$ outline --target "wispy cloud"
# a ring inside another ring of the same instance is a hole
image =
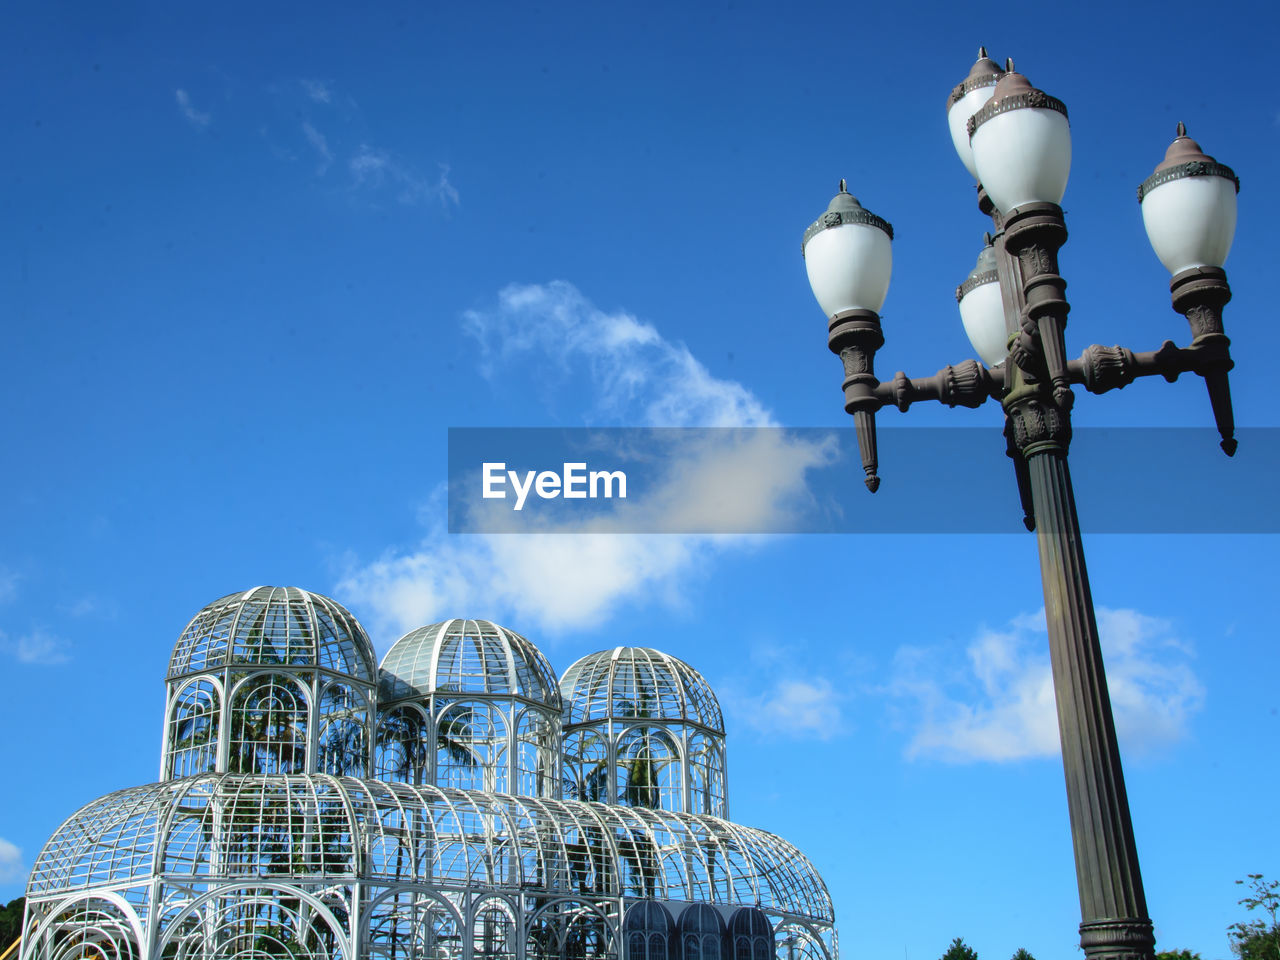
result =
[[[845,732],[844,696],[826,678],[782,678],[770,677],[768,690],[751,694],[731,682],[721,688],[720,701],[736,720],[759,735],[769,738],[811,739],[826,740]]]
[[[321,80],[309,78],[300,78],[299,83],[308,98],[314,103],[329,104],[332,100],[332,91],[329,85]]]
[[[721,704],[737,728],[747,728],[763,739],[828,740],[847,733],[850,726],[848,718],[849,692],[853,687],[850,671],[854,664],[845,658],[827,659],[828,668],[824,676],[816,677],[810,667],[815,655],[802,642],[783,642],[769,640],[752,642],[744,652],[743,662],[750,667],[716,683]]]
[[[907,752],[908,757],[931,757],[949,762],[1009,761],[1057,755],[1060,747],[1043,609],[1037,615],[1016,617],[1004,630],[982,630],[967,648],[965,663],[956,663],[942,648],[905,646],[898,649],[889,693],[908,705],[915,726]],[[1204,692],[1189,664],[1191,649],[1173,634],[1169,622],[1131,610],[1098,608],[1097,616],[1117,734],[1127,749],[1147,752],[1183,738],[1190,718],[1203,704]]]
[[[440,162],[431,167],[382,144],[376,130],[371,141],[365,118],[358,104],[335,83],[314,77],[294,77],[284,82],[271,84],[266,88],[276,116],[255,118],[254,127],[274,157],[290,164],[313,156],[317,159],[314,175],[344,192],[357,208],[377,208],[391,203],[448,210],[460,205],[460,192],[452,181],[450,166]],[[210,117],[195,110],[186,91],[178,90],[179,104],[194,125],[208,126]],[[338,185],[333,181],[331,170],[345,174]]]
[[[22,854],[20,848],[7,839],[0,837],[0,882],[11,883],[25,879],[27,871],[22,861]]]
[[[749,390],[738,382],[716,377],[681,343],[665,339],[654,326],[623,311],[606,312],[597,308],[571,284],[559,280],[548,284],[508,286],[500,292],[497,309],[467,312],[463,327],[477,340],[483,352],[481,370],[492,377],[499,368],[533,352],[550,362],[548,373],[559,372],[562,380],[578,382],[585,373],[595,398],[594,409],[585,412],[593,419],[621,421],[625,419],[655,426],[753,427],[776,426],[773,416]]]
[[[365,610],[380,641],[447,615],[510,618],[525,629],[560,630],[594,628],[629,603],[654,601],[677,606],[718,555],[756,547],[759,538],[724,536],[622,535],[609,532],[608,516],[595,520],[588,532],[446,536],[439,518],[444,515],[443,490],[438,490],[422,512],[429,522],[420,542],[408,550],[394,548],[372,563],[351,563],[337,591]],[[466,314],[464,325],[482,344],[503,343],[484,359],[490,374],[509,364],[560,365],[566,376],[595,388],[594,412],[616,417],[634,415],[645,425],[755,426],[772,424],[772,416],[743,385],[714,376],[684,345],[666,340],[655,327],[626,313],[601,311],[570,284],[562,283],[504,288],[494,309]],[[667,480],[681,497],[655,497],[652,529],[678,529],[679,512],[697,507],[727,518],[725,528],[782,510],[789,497],[805,490],[804,472],[830,455],[822,446],[787,441],[780,431],[756,432],[742,446],[712,451],[679,451],[668,464]],[[774,706],[776,713],[803,725],[823,709],[815,692],[795,688]],[[736,482],[730,497],[712,458],[737,458]]]
[[[317,169],[317,175],[324,176],[332,162],[333,156],[325,136],[321,133],[309,122],[303,121],[301,125],[304,135],[311,146],[320,157],[320,163]]]
[[[707,538],[599,534],[485,535],[448,538],[441,527],[430,527],[416,546],[408,551],[392,550],[375,562],[351,567],[336,589],[340,596],[371,611],[369,627],[381,646],[413,628],[450,616],[487,617],[517,624],[523,629],[560,631],[596,627],[626,603],[642,597],[679,604],[683,589],[697,580],[718,547]]]
[[[421,174],[410,165],[387,150],[363,142],[347,163],[356,188],[374,192],[385,190],[394,194],[396,201],[405,205],[414,205],[425,202],[437,202],[443,207],[457,206],[460,200],[458,192],[449,179],[449,166],[438,164],[438,176],[433,179]]]
[[[4,604],[12,601],[17,595],[17,589],[19,578],[15,572],[4,567],[0,567],[0,604]]]
[[[195,109],[186,90],[180,88],[175,91],[175,100],[182,114],[192,126],[198,129],[204,129],[208,127],[211,121],[211,115],[207,112],[202,112]]]
[[[45,666],[62,664],[69,660],[69,644],[57,636],[42,629],[38,628],[16,638],[11,638],[0,631],[0,650],[24,664]]]
[[[74,618],[112,619],[117,615],[118,609],[116,603],[110,599],[105,599],[92,594],[86,594],[58,605],[58,612]]]

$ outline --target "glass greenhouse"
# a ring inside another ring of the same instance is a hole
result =
[[[801,852],[773,834],[729,822],[722,714],[712,690],[692,666],[655,650],[621,647],[583,657],[558,682],[545,656],[524,637],[488,621],[451,620],[414,630],[395,643],[378,668],[368,637],[353,616],[333,600],[295,588],[263,587],[219,599],[198,612],[178,639],[169,665],[160,782],[111,793],[72,814],[42,849],[29,880],[22,960],[120,960],[244,958],[498,960],[838,960],[832,905],[825,884]]]

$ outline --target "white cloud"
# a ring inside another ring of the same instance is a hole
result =
[[[192,104],[188,93],[183,89],[176,89],[175,94],[175,100],[185,118],[197,129],[204,129],[211,123],[211,114],[196,110]]]
[[[771,678],[769,691],[750,695],[731,682],[722,687],[720,699],[725,708],[742,724],[764,737],[827,740],[845,732],[846,726],[843,708],[844,698],[827,679]]]
[[[500,292],[497,310],[467,312],[464,323],[486,352],[481,368],[490,376],[498,363],[536,351],[558,364],[565,379],[586,373],[597,398],[596,416],[616,419],[624,417],[657,426],[775,426],[772,415],[747,388],[735,381],[716,378],[682,343],[665,340],[654,327],[622,311],[610,313],[597,309],[570,283],[558,281],[540,285],[510,285]]]
[[[299,82],[307,96],[314,102],[328,104],[332,99],[332,93],[330,87],[323,81],[316,79],[310,79],[302,78]]]
[[[811,668],[815,655],[803,640],[781,641],[771,638],[752,642],[744,652],[743,671],[716,684],[721,704],[737,728],[747,728],[763,739],[826,740],[849,733],[846,707],[853,684],[852,673],[865,668],[838,654],[833,661],[829,650],[826,655],[828,668],[823,676],[815,677]]]
[[[369,181],[380,181],[385,175],[385,170],[390,164],[389,155],[384,151],[374,149],[363,143],[356,155],[352,157],[349,164],[350,170],[358,183]]]
[[[482,617],[509,621],[522,630],[594,628],[620,605],[642,596],[678,602],[680,586],[695,577],[716,549],[710,538],[603,534],[479,535],[448,538],[441,529],[433,529],[409,552],[390,551],[378,561],[349,570],[336,589],[341,596],[372,611],[368,624],[380,646],[415,627],[451,616]]]
[[[366,143],[361,145],[348,163],[355,187],[375,191],[386,189],[395,193],[396,201],[407,206],[429,201],[439,202],[442,207],[457,206],[460,201],[458,192],[449,180],[449,166],[438,164],[439,175],[434,181],[420,174],[405,162],[384,149],[374,147]]]
[[[660,490],[632,512],[607,512],[575,526],[546,526],[548,532],[475,534],[449,537],[437,521],[411,551],[392,550],[370,565],[352,565],[336,590],[371,612],[372,628],[381,641],[446,616],[512,617],[517,625],[554,630],[595,628],[625,604],[643,599],[679,607],[691,586],[721,552],[754,548],[759,537],[710,534],[617,533],[613,530],[725,529],[786,529],[791,504],[803,500],[805,471],[828,458],[826,446],[787,440],[781,433],[769,432],[674,456]],[[738,471],[736,484],[728,488],[719,477],[722,470]],[[435,517],[444,514],[442,490],[435,497]]]
[[[442,206],[452,205],[457,206],[460,202],[460,197],[458,191],[449,180],[450,166],[442,163],[437,163],[438,176],[431,188],[432,193],[439,198]]]
[[[110,599],[104,599],[92,594],[85,594],[70,601],[58,604],[57,610],[61,614],[75,618],[113,619],[119,613],[116,603]]]
[[[698,528],[702,530],[783,529],[791,508],[806,497],[805,471],[831,457],[831,447],[768,432],[728,433],[719,444],[667,449],[659,492],[629,513],[599,514],[575,527],[548,527],[546,533],[447,536],[437,520],[411,550],[392,550],[373,563],[352,564],[336,590],[364,609],[381,641],[436,619],[452,616],[511,618],[520,628],[556,630],[594,628],[626,604],[644,600],[679,606],[689,588],[721,552],[754,548],[759,538],[726,535],[618,534],[617,529],[669,530]],[[617,414],[637,411],[646,425],[756,426],[772,424],[772,416],[743,385],[713,376],[683,345],[665,340],[654,327],[626,314],[599,311],[569,283],[503,289],[495,311],[467,314],[464,325],[483,344],[502,342],[503,348],[485,357],[490,374],[507,362],[548,364],[553,361],[595,387],[598,409]],[[775,709],[792,723],[807,723],[822,706],[797,688]],[[423,514],[436,518],[444,514],[443,491],[439,489]]]
[[[358,103],[333,83],[317,78],[295,77],[286,82],[267,86],[276,111],[276,119],[263,118],[256,124],[259,135],[276,158],[291,163],[314,155],[317,159],[316,176],[324,177],[336,166],[345,170],[349,178],[344,187],[359,206],[377,207],[392,202],[408,206],[437,205],[447,210],[460,204],[460,193],[450,178],[450,167],[439,163],[431,174],[396,152],[369,142],[363,132],[367,125]],[[209,115],[195,113],[185,91],[180,91],[180,105],[192,111],[187,117],[200,126],[208,124]]]
[[[308,142],[320,157],[320,163],[316,173],[321,176],[328,170],[333,158],[326,138],[311,123],[304,121],[301,125],[304,134]]]
[[[5,838],[0,837],[0,882],[9,883],[25,880],[27,871],[22,861],[21,849]]]
[[[69,646],[63,639],[38,628],[26,634],[12,639],[0,632],[0,649],[21,663],[33,665],[55,665],[67,662],[69,658]]]
[[[1047,651],[1047,630],[1042,612],[1013,619],[1006,630],[983,630],[967,648],[967,664],[950,663],[942,649],[905,646],[899,649],[889,693],[910,703],[916,729],[906,752],[910,757],[929,756],[950,762],[1005,761],[1057,755],[1060,751],[1052,676]],[[1125,749],[1146,752],[1183,738],[1190,718],[1202,705],[1205,692],[1189,666],[1190,648],[1172,635],[1170,623],[1132,610],[1097,609],[1097,616],[1117,734]]]

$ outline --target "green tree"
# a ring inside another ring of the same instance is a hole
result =
[[[1024,948],[1019,947],[1012,956],[1011,960],[1035,960],[1035,958]]]
[[[1259,910],[1265,916],[1230,925],[1228,929],[1232,950],[1240,960],[1280,960],[1280,881],[1265,881],[1263,874],[1248,874],[1247,880],[1236,880],[1237,885],[1247,886],[1251,893],[1237,902],[1249,911]]]
[[[627,805],[655,809],[660,808],[660,791],[655,769],[651,757],[647,730],[641,729],[643,738],[628,765],[627,776],[624,792]]]
[[[960,937],[956,937],[951,943],[947,950],[939,960],[978,960],[978,956],[975,950],[969,946]]]
[[[1155,960],[1201,960],[1200,954],[1184,949],[1180,950],[1168,950],[1155,953]]]
[[[429,758],[426,740],[427,721],[421,714],[409,707],[402,707],[380,716],[377,727],[376,739],[378,755],[375,773],[379,779],[385,777],[412,784],[421,784],[425,778]]]
[[[0,909],[0,953],[7,949],[21,934],[25,897],[19,897]]]

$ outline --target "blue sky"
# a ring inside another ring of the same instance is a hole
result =
[[[1042,960],[1074,957],[1078,908],[1051,704],[1034,538],[1027,536],[602,537],[595,539],[447,536],[443,488],[448,427],[731,424],[844,427],[838,367],[804,276],[799,239],[846,176],[853,194],[897,229],[879,370],[922,376],[971,355],[953,300],[987,229],[947,133],[943,102],[984,43],[1070,107],[1074,162],[1066,199],[1070,355],[1095,342],[1149,350],[1189,332],[1168,306],[1167,277],[1146,243],[1134,191],[1161,158],[1178,122],[1243,180],[1226,324],[1234,343],[1233,399],[1241,425],[1277,427],[1269,361],[1280,345],[1267,285],[1274,271],[1280,107],[1274,80],[1275,15],[1255,4],[1170,3],[974,10],[963,5],[557,4],[221,6],[46,4],[11,13],[0,63],[7,160],[0,199],[5,435],[0,550],[0,710],[10,783],[0,794],[0,901],[16,897],[38,848],[64,817],[96,795],[156,777],[166,656],[188,618],[214,597],[259,584],[298,584],[349,605],[384,651],[401,631],[447,616],[493,617],[534,639],[561,671],[580,655],[619,643],[660,647],[695,664],[719,692],[727,712],[732,817],[797,842],[830,883],[846,957],[930,960],[961,935],[989,960],[1025,947]],[[1274,584],[1280,569],[1273,536],[1167,535],[1087,538],[1146,890],[1160,945],[1223,959],[1244,874],[1278,875]],[[1078,425],[1209,426],[1202,384],[1146,382],[1075,404]],[[948,410],[921,405],[883,424],[998,426],[999,409]],[[1187,489],[1182,509],[1233,490]],[[1109,465],[1073,461],[1080,483]],[[937,463],[938,485],[965,464]],[[869,496],[851,473],[848,497]]]

